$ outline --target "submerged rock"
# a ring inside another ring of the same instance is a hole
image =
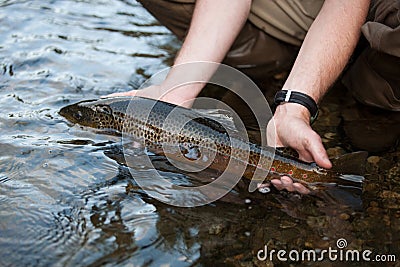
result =
[[[335,147],[329,148],[327,149],[327,153],[330,159],[331,158],[335,158],[345,154],[347,152],[342,148],[337,146]]]
[[[222,233],[226,226],[222,223],[218,223],[210,225],[209,230],[208,228],[208,233],[211,235],[218,235]]]

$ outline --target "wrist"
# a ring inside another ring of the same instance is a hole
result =
[[[274,100],[274,109],[276,109],[278,105],[280,105],[288,103],[296,104],[301,106],[308,110],[308,112],[310,119],[311,123],[313,123],[317,117],[318,115],[318,107],[316,101],[310,96],[309,95],[299,91],[285,90],[281,90],[276,93]],[[297,111],[302,111],[301,109],[297,109]]]
[[[308,109],[302,105],[296,103],[284,102],[277,106],[274,115],[275,118],[281,117],[284,119],[286,119],[290,117],[295,117],[303,120],[307,122],[308,123],[310,123],[311,115]]]
[[[192,106],[194,100],[200,92],[203,87],[200,83],[190,83],[192,84],[178,85],[173,86],[162,84],[159,89],[160,100],[188,108]]]

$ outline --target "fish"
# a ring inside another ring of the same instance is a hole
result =
[[[162,101],[141,97],[116,97],[83,101],[60,108],[59,114],[71,123],[95,129],[103,133],[128,136],[140,141],[150,152],[160,155],[165,155],[170,159],[195,165],[201,164],[208,168],[223,172],[227,169],[231,160],[234,167],[228,170],[234,174],[236,170],[243,170],[240,174],[249,180],[261,183],[282,176],[289,176],[295,181],[307,186],[318,184],[339,184],[359,186],[365,180],[361,174],[347,174],[334,170],[330,170],[322,168],[313,163],[304,162],[292,156],[287,155],[275,148],[254,143],[247,140],[222,121],[197,110],[178,106]],[[366,153],[357,153],[351,165],[362,166],[362,162],[366,162]],[[349,162],[349,156],[345,160]]]

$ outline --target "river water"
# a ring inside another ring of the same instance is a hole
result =
[[[170,65],[180,43],[167,29],[163,27],[135,1],[80,1],[76,0],[34,1],[2,1],[0,6],[0,266],[221,266],[265,266],[256,253],[267,245],[269,249],[297,250],[316,249],[317,253],[330,247],[337,249],[337,239],[346,239],[348,249],[371,250],[373,254],[394,255],[400,256],[398,246],[400,239],[400,206],[399,149],[368,158],[369,182],[360,190],[331,187],[316,196],[301,196],[274,191],[265,195],[257,192],[252,194],[238,188],[226,198],[206,206],[194,208],[177,208],[163,204],[149,197],[137,187],[128,170],[118,159],[120,155],[119,139],[71,126],[57,113],[61,107],[83,99],[93,99],[113,92],[130,90],[137,87],[154,73]],[[330,121],[321,120],[320,131],[327,146],[337,148],[338,142],[336,128]],[[163,173],[166,178],[182,183],[190,178],[165,167]],[[337,266],[361,262],[327,261],[321,262],[305,261],[311,266]],[[338,107],[327,103],[325,113]],[[273,263],[285,266],[289,263],[278,261],[274,255]],[[153,158],[163,166],[165,159]],[[291,261],[295,265],[301,265],[300,261]]]

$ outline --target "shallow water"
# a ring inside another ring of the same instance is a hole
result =
[[[70,125],[56,113],[61,107],[79,100],[95,98],[109,93],[136,88],[152,74],[170,65],[180,43],[135,1],[0,1],[0,186],[0,266],[78,266],[116,265],[123,266],[180,266],[228,264],[235,266],[263,265],[255,255],[267,244],[269,249],[314,249],[336,248],[336,239],[345,238],[352,249],[370,249],[376,254],[399,254],[400,208],[399,149],[379,155],[379,161],[370,159],[368,180],[363,191],[331,187],[317,196],[304,196],[275,192],[265,195],[258,193],[250,194],[239,188],[227,197],[210,205],[196,208],[177,208],[168,206],[150,198],[136,186],[127,168],[118,162],[120,150],[117,137],[96,134]],[[327,102],[325,112],[332,120],[320,119],[317,125],[327,147],[349,147],[337,131],[336,114],[337,104]],[[153,162],[158,163],[165,177],[179,184],[188,183],[192,177],[176,172],[166,164],[165,159],[154,157]],[[341,265],[346,263],[326,261],[325,265]],[[138,168],[137,175],[145,175],[145,171]],[[286,265],[275,258],[274,264]],[[322,263],[306,262],[317,267]]]

